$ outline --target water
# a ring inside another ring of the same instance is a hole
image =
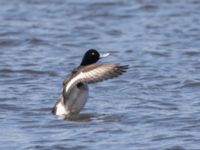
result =
[[[200,0],[165,0],[161,1],[145,0],[124,1],[118,0],[102,1],[92,0],[67,1],[59,0],[14,0],[8,1],[0,0],[0,7],[0,123],[0,149],[40,150],[55,149],[91,150],[96,149],[104,149],[117,150],[123,148],[133,150],[200,150],[200,91],[200,17]],[[112,55],[101,62],[129,64],[130,68],[127,73],[119,78],[92,85],[90,85],[90,99],[81,114],[89,114],[93,117],[83,120],[62,120],[52,115],[51,110],[61,90],[62,82],[67,73],[80,63],[83,53],[89,48],[94,48],[104,52],[109,51]]]

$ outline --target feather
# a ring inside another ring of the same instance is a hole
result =
[[[72,87],[79,83],[84,83],[88,84],[97,82],[109,79],[111,79],[118,76],[123,74],[128,69],[128,65],[121,66],[116,64],[94,64],[86,66],[77,68],[77,71],[72,72],[71,77],[69,77],[64,81],[64,85],[63,90],[65,90],[66,93],[70,91]]]

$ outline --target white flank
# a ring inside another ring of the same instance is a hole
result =
[[[61,102],[61,100],[56,106],[56,115],[61,116],[66,115],[70,112],[67,112],[64,106]]]

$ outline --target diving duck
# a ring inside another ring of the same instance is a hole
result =
[[[63,116],[77,114],[79,113],[86,103],[88,98],[89,91],[88,86],[88,84],[98,82],[109,79],[111,79],[123,74],[128,69],[128,65],[108,64],[98,64],[97,61],[101,58],[105,57],[109,55],[109,53],[100,53],[96,50],[94,49],[90,49],[85,53],[81,62],[79,66],[72,71],[65,79],[63,82],[63,86],[62,93],[52,110],[52,113],[58,116]]]

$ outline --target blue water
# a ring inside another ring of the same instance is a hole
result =
[[[194,0],[124,0],[94,1],[84,0],[42,0],[0,0],[0,9],[0,149],[9,150],[15,149],[26,150],[47,150],[51,149],[62,150],[86,150],[103,149],[116,150],[120,149],[141,150],[200,150],[200,143],[200,41],[200,0]],[[51,115],[51,109],[55,103],[61,91],[62,81],[69,72],[80,63],[83,53],[91,47],[104,52],[110,52],[111,56],[101,60],[102,63],[112,63],[129,64],[130,68],[126,74],[115,79],[96,84],[90,85],[90,96],[87,104],[81,113],[93,116],[83,120],[63,120]]]

